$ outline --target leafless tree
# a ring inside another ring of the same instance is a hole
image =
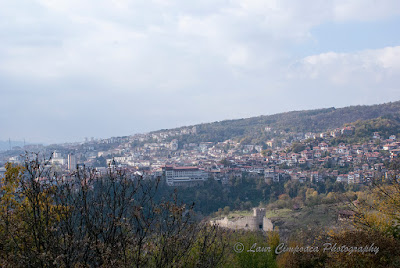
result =
[[[107,174],[101,175],[94,169],[83,167],[77,168],[73,173],[65,174],[55,172],[48,160],[40,159],[40,154],[27,154],[24,163],[24,172],[20,181],[20,197],[17,201],[21,205],[15,218],[22,222],[15,223],[14,233],[8,232],[8,237],[12,237],[15,255],[6,265],[24,267],[175,267],[215,267],[221,262],[227,244],[222,230],[216,226],[211,226],[204,222],[197,222],[194,218],[193,205],[189,206],[180,203],[176,191],[170,198],[157,196],[161,178],[154,180],[145,180],[139,176],[134,176],[122,169],[109,168]]]

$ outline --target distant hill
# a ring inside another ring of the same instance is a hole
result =
[[[0,151],[5,151],[10,149],[10,145],[9,141],[0,141]],[[11,148],[13,147],[20,146],[20,147],[24,146],[24,142],[22,141],[11,141]]]
[[[297,132],[320,132],[341,127],[346,124],[352,123],[361,120],[361,121],[375,119],[382,117],[398,118],[400,115],[400,101],[374,105],[352,106],[341,108],[330,108],[289,112],[249,118],[232,120],[227,120],[216,122],[196,125],[197,135],[184,135],[179,138],[182,142],[203,142],[207,141],[218,142],[230,139],[247,139],[247,142],[257,143],[261,140],[271,138],[274,131]],[[265,127],[270,127],[272,131],[266,131]]]

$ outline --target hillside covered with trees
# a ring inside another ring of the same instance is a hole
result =
[[[303,133],[310,132],[321,132],[340,127],[347,124],[369,120],[376,119],[382,117],[398,121],[400,114],[400,101],[386,103],[368,106],[366,105],[351,106],[342,108],[330,108],[311,110],[295,111],[270,115],[241,119],[231,120],[227,120],[210,123],[195,125],[196,129],[196,135],[187,134],[180,137],[180,140],[185,143],[190,142],[220,142],[229,139],[246,139],[247,141],[256,143],[259,141],[271,138],[273,133],[288,132],[299,132]],[[266,131],[265,127],[270,127],[273,131]],[[163,132],[167,130],[161,130],[153,133]]]
[[[356,193],[358,204],[354,209],[353,229],[337,229],[323,230],[319,228],[306,229],[283,240],[278,231],[263,232],[257,231],[230,231],[197,219],[192,206],[183,204],[175,191],[170,198],[158,198],[158,181],[145,181],[138,177],[132,178],[122,170],[110,169],[106,175],[99,177],[89,169],[78,169],[69,177],[60,176],[46,161],[41,161],[38,155],[27,155],[23,165],[6,164],[6,174],[1,178],[0,199],[0,267],[7,267],[399,267],[399,226],[400,188],[397,180],[391,179],[375,183],[369,191]],[[281,194],[275,206],[284,207],[290,203],[290,196],[299,199],[301,190],[286,184],[283,189],[288,194]],[[305,209],[302,218],[313,211],[312,204],[317,201],[319,191],[309,188],[305,193],[305,202],[311,204],[311,209]],[[393,171],[398,172],[398,166],[393,166]]]

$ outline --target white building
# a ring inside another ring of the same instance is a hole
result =
[[[68,170],[73,171],[71,170],[75,170],[77,165],[77,161],[76,156],[72,154],[68,154]]]
[[[208,173],[203,170],[198,168],[199,167],[178,167],[166,166],[162,168],[165,173],[166,181],[168,186],[175,186],[195,184],[202,182],[208,179]]]
[[[170,145],[169,145],[171,150],[174,151],[178,150],[179,144],[178,145],[178,140],[175,139],[171,141]]]
[[[62,158],[62,156],[60,152],[54,151],[52,156],[51,163],[54,165],[65,165],[67,161],[65,160],[67,159]]]

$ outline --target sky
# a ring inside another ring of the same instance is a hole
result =
[[[299,1],[279,0],[144,0],[140,1],[118,0],[0,0],[0,140],[24,140],[28,142],[55,143],[83,141],[85,137],[107,138],[201,123],[271,114],[295,110],[375,104],[400,100],[400,0],[305,0]]]

